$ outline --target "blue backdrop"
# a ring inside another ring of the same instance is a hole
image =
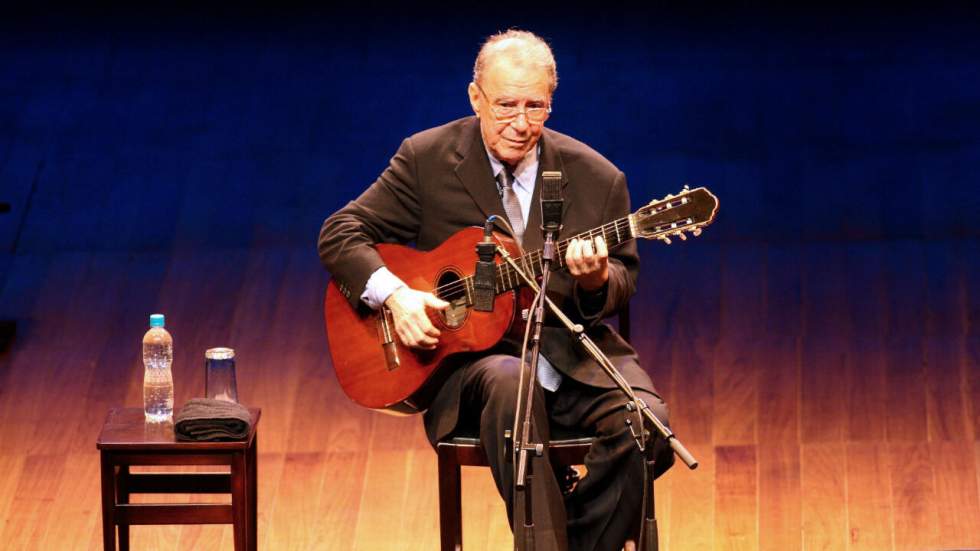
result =
[[[879,13],[871,9],[826,13],[720,10],[563,12],[537,7],[510,18],[487,6],[439,16],[367,6],[358,8],[236,13],[52,13],[7,18],[0,28],[0,200],[12,203],[12,213],[0,216],[0,247],[22,253],[69,250],[135,250],[308,245],[312,253],[321,220],[373,181],[405,135],[469,114],[465,90],[479,42],[494,31],[517,25],[545,36],[555,48],[560,80],[549,125],[591,144],[627,172],[635,204],[678,190],[684,183],[709,186],[722,200],[721,217],[704,239],[767,241],[980,237],[980,32],[966,12]]]

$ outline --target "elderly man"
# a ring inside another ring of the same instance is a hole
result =
[[[508,218],[526,251],[542,246],[538,192],[542,171],[561,171],[565,208],[561,239],[586,231],[629,214],[629,197],[623,172],[585,144],[543,126],[550,113],[558,73],[549,45],[532,33],[513,30],[491,36],[480,50],[467,92],[474,115],[407,137],[378,180],[359,197],[326,220],[319,237],[319,256],[338,283],[351,291],[348,299],[353,307],[391,308],[398,338],[411,348],[430,349],[438,345],[440,333],[427,314],[448,305],[430,293],[412,289],[387,269],[373,245],[382,242],[414,243],[419,250],[432,250],[463,227],[480,226],[491,213]],[[561,327],[548,323],[543,329],[534,417],[538,437],[546,441],[555,426],[598,435],[586,460],[587,474],[566,498],[548,460],[536,460],[533,489],[537,549],[618,550],[637,533],[640,524],[643,471],[642,458],[625,423],[624,397]],[[451,357],[454,366],[423,417],[427,436],[433,444],[456,431],[478,431],[501,495],[513,515],[513,467],[506,457],[503,432],[513,426],[518,383],[520,343],[506,339],[485,354]],[[572,242],[566,252],[567,272],[555,272],[548,293],[599,345],[658,416],[666,422],[666,406],[639,365],[634,350],[602,320],[624,307],[634,291],[639,265],[634,241],[609,251],[601,239]],[[657,458],[661,473],[674,462],[668,447],[660,446]]]

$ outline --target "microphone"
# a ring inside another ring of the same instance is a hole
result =
[[[497,215],[492,215],[485,222],[483,239],[475,245],[478,257],[474,274],[473,295],[473,308],[478,311],[489,312],[493,311],[495,295],[496,265],[494,260],[496,252],[496,245],[492,238],[492,231]]]
[[[563,206],[563,200],[561,194],[561,187],[562,173],[559,171],[542,171],[542,191],[540,197],[540,203],[542,219],[542,229],[546,236],[549,233],[557,233],[562,227],[561,223]]]

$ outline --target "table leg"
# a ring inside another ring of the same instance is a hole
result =
[[[237,451],[232,454],[231,473],[231,484],[233,523],[234,545],[235,551],[245,551],[248,545],[246,515],[248,506],[247,502],[246,483],[247,474],[245,456],[245,451]]]
[[[247,537],[248,545],[247,547],[248,551],[257,551],[257,473],[258,469],[257,454],[257,433],[253,438],[252,444],[247,451],[248,455],[247,459],[248,471],[247,492],[248,500],[247,523],[248,530]]]
[[[462,549],[462,522],[461,499],[461,468],[452,450],[441,446],[437,451],[439,475],[438,479],[440,538],[442,551]]]
[[[105,451],[100,454],[101,470],[102,504],[103,546],[104,551],[115,551],[116,547],[115,521],[114,517],[115,497],[114,466],[109,456]]]
[[[129,465],[121,465],[116,476],[117,499],[117,503],[122,504],[127,504],[130,502],[129,481],[130,468]],[[119,524],[117,528],[119,540],[118,545],[120,551],[129,551],[129,524]]]

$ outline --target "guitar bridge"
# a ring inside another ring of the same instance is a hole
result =
[[[382,306],[377,325],[378,334],[385,357],[386,367],[390,372],[400,366],[400,361],[398,356],[396,344],[394,340],[394,333],[393,329],[394,325],[392,314],[389,308]]]

